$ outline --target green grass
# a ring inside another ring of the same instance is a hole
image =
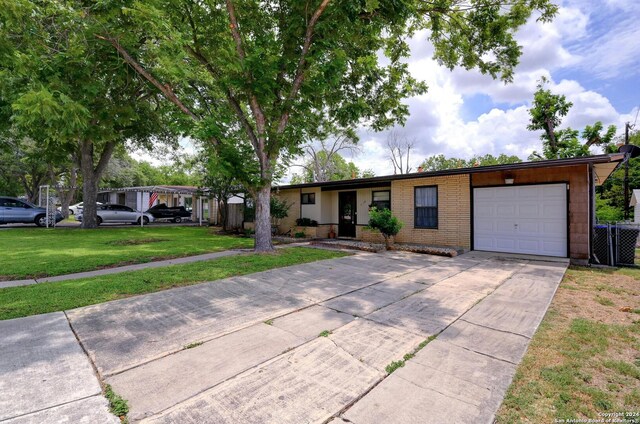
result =
[[[129,411],[128,402],[119,395],[115,393],[110,385],[105,385],[105,396],[109,402],[109,406],[110,412],[117,416],[122,420],[126,420],[126,415]]]
[[[249,248],[253,246],[253,239],[213,234],[208,227],[149,227],[143,228],[132,226],[128,228],[103,228],[92,230],[70,229],[47,229],[37,228],[4,230],[0,235],[0,280],[53,276],[141,262],[208,253],[236,248]]]
[[[328,330],[326,330],[322,331],[319,335],[319,337],[327,337],[332,334],[332,332]]]
[[[102,276],[98,277],[0,289],[0,319],[9,319],[70,309],[175,287],[191,285],[206,281],[211,281],[239,275],[243,275],[275,268],[346,256],[346,253],[301,247],[281,249],[274,253],[266,254],[251,253],[220,258],[213,260]]]
[[[432,335],[427,339],[421,342],[413,352],[405,354],[402,359],[397,361],[393,361],[385,367],[387,374],[391,374],[392,373],[399,368],[404,367],[405,363],[410,360],[421,350],[429,344],[429,343],[437,338],[437,335]]]
[[[638,294],[637,281],[640,277],[640,270],[631,269],[601,270],[585,268],[572,268],[566,274],[546,315],[533,339],[496,416],[497,423],[545,422],[568,422],[572,420],[579,422],[601,419],[605,413],[618,414],[637,411],[640,404],[640,354],[640,323],[632,312],[626,312],[610,307],[623,302],[632,310],[638,307]],[[640,422],[636,416],[627,422]],[[610,293],[606,297],[600,296],[604,292]]]
[[[199,342],[195,342],[188,344],[184,346],[184,349],[191,349],[202,345],[205,342],[200,341]]]
[[[391,374],[396,370],[399,368],[404,367],[406,361],[402,360],[397,360],[399,361],[393,361],[385,367],[385,372],[386,370],[387,374]]]
[[[614,306],[614,302],[610,299],[605,297],[600,296],[596,296],[595,300],[599,303],[604,306]]]

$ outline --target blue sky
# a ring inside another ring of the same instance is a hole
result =
[[[564,0],[557,2],[561,9],[552,23],[542,24],[532,19],[516,35],[523,48],[521,62],[516,71],[513,83],[505,85],[475,71],[455,70],[451,72],[440,67],[430,59],[431,52],[426,33],[418,34],[411,40],[412,56],[409,62],[412,73],[427,82],[430,88],[427,94],[409,100],[411,115],[405,127],[397,127],[392,130],[415,142],[414,167],[426,157],[435,154],[466,157],[478,154],[515,154],[524,159],[534,150],[540,150],[539,133],[527,131],[528,110],[539,78],[545,75],[551,82],[549,86],[554,92],[566,95],[574,106],[562,125],[580,129],[599,120],[606,125],[616,124],[621,135],[626,121],[634,122],[640,103],[640,0]],[[373,133],[363,129],[361,133],[362,153],[352,158],[362,168],[372,168],[378,176],[393,172],[384,145],[389,132]]]
[[[405,126],[378,133],[360,129],[360,153],[350,158],[362,169],[372,169],[378,176],[393,172],[385,144],[390,131],[415,142],[411,163],[414,169],[426,157],[437,154],[468,158],[475,155],[507,153],[525,159],[532,151],[541,149],[540,134],[526,130],[529,119],[528,110],[538,81],[543,75],[550,80],[549,89],[563,95],[575,104],[562,124],[579,130],[598,121],[617,125],[619,134],[623,134],[625,121],[635,122],[640,102],[640,0],[556,0],[560,10],[553,22],[542,24],[533,18],[519,30],[516,37],[524,49],[512,83],[506,85],[474,71],[444,69],[431,59],[432,49],[426,33],[418,33],[410,42],[412,54],[408,61],[412,75],[428,83],[429,90],[426,94],[407,100],[411,114]],[[183,151],[193,154],[194,146],[184,140]],[[154,160],[146,154],[139,154],[135,157]],[[300,170],[294,166],[293,173]],[[636,128],[640,129],[640,118]]]

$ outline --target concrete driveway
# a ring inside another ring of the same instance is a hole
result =
[[[50,345],[55,340],[77,336],[98,376],[94,376],[78,345],[70,344],[74,360],[85,371],[59,367],[60,355],[37,357],[44,365],[42,376],[29,374],[35,363],[28,358],[0,366],[1,382],[19,375],[19,390],[0,382],[0,412],[0,422],[43,422],[44,412],[54,423],[66,419],[65,405],[75,405],[73,422],[78,422],[78,413],[103,414],[105,407],[96,393],[99,377],[130,403],[130,420],[151,423],[276,423],[339,422],[366,423],[491,422],[531,338],[541,320],[566,269],[568,263],[477,252],[449,258],[398,252],[382,254],[366,253],[151,294],[65,312],[69,322],[52,313],[49,320],[59,320],[55,339],[46,326],[30,327],[26,320],[47,320],[43,316],[0,322],[0,365],[15,351]],[[75,389],[58,389],[56,399],[44,399],[38,379],[59,380],[76,374]],[[431,336],[438,336],[390,375],[385,370],[388,365],[415,351]],[[114,417],[101,415],[86,422],[107,422]],[[23,338],[15,339],[16,328],[22,328]],[[97,404],[80,405],[90,399]]]

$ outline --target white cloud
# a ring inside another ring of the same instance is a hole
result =
[[[613,78],[625,72],[634,64],[636,75],[640,67],[636,58],[640,55],[640,27],[636,24],[639,18],[640,3],[636,0],[605,0],[607,12],[600,16],[599,0],[590,2],[565,0],[553,22],[543,24],[533,19],[520,29],[516,36],[523,49],[520,64],[516,69],[513,82],[506,85],[474,70],[470,71],[459,69],[450,72],[432,60],[433,48],[427,39],[428,32],[420,32],[409,42],[413,54],[408,66],[413,76],[426,82],[429,87],[428,93],[408,100],[411,115],[404,127],[394,129],[408,138],[417,140],[411,162],[414,169],[425,157],[436,154],[468,158],[477,155],[506,153],[526,159],[532,151],[541,149],[540,133],[526,130],[529,121],[528,110],[541,75],[551,80],[549,87],[553,92],[565,95],[574,105],[562,124],[579,130],[599,120],[606,125],[616,124],[621,134],[625,121],[634,121],[637,108],[623,114],[617,111],[610,99],[580,83],[574,71],[579,69],[603,78]],[[385,141],[389,131],[378,133],[360,130],[362,153],[351,159],[362,169],[373,169],[377,175],[387,175],[393,172],[386,148]],[[494,105],[469,118],[469,99],[484,94]],[[607,15],[625,10],[621,19]],[[555,83],[553,77],[561,71],[564,78]]]

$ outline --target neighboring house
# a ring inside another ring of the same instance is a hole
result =
[[[214,206],[215,200],[210,198],[209,194],[194,186],[179,186],[160,185],[156,186],[146,186],[115,188],[106,188],[99,190],[97,199],[99,202],[125,205],[137,210],[145,211],[155,205],[163,203],[170,207],[184,206],[188,210],[192,211],[192,221],[199,221],[202,216],[202,221],[208,221],[214,224],[218,224],[218,208]],[[244,200],[234,195],[229,201],[230,204],[243,204]]]
[[[591,257],[592,229],[595,222],[595,202],[594,187],[602,184],[624,158],[623,154],[596,156],[449,170],[274,187],[274,194],[292,205],[287,218],[282,221],[279,230],[286,233],[294,226],[296,218],[309,218],[318,222],[317,237],[326,237],[332,225],[338,236],[372,241],[379,239],[379,234],[366,230],[371,206],[388,207],[405,225],[396,237],[396,242],[448,246],[466,249],[565,257],[570,257],[573,261],[585,262]]]
[[[203,220],[207,220],[208,218],[208,197],[199,191],[197,187],[189,186],[147,186],[116,188],[107,188],[99,190],[97,201],[104,203],[109,203],[125,205],[134,209],[145,211],[155,205],[163,203],[170,207],[179,206],[183,206],[188,210],[192,210],[192,220],[196,221],[200,219],[201,211]],[[207,200],[202,202],[202,207],[199,207],[198,199],[207,199]]]
[[[640,190],[636,189],[632,192],[631,202],[630,200],[630,206],[634,208],[634,223],[640,223]]]

